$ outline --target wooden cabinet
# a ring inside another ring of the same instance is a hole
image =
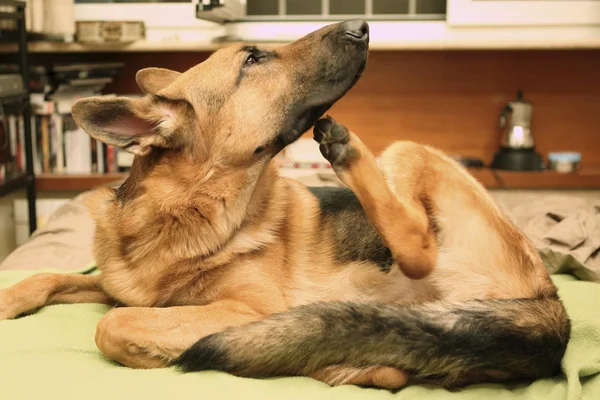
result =
[[[447,0],[447,23],[452,26],[522,26],[589,26],[600,25],[600,1],[596,0]]]

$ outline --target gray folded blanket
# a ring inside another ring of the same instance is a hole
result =
[[[502,207],[513,220],[533,242],[538,249],[547,268],[550,273],[569,273],[585,281],[600,282],[600,200],[594,192],[579,194],[549,194],[529,193],[520,195],[516,204],[514,200],[509,205],[505,193],[498,192],[495,196]]]

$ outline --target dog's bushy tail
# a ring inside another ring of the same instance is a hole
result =
[[[438,381],[449,386],[470,372],[483,371],[494,371],[512,378],[536,378],[552,376],[560,372],[561,363],[570,335],[570,322],[560,299],[552,298],[471,301],[457,304],[440,302],[405,307],[354,303],[317,303],[299,307],[283,313],[273,315],[263,320],[227,330],[201,339],[181,355],[174,363],[185,371],[218,370],[245,376],[259,377],[289,375],[308,375],[324,367],[335,365],[354,367],[389,366],[408,372],[414,378]]]

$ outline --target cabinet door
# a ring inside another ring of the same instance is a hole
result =
[[[552,26],[600,25],[600,0],[447,0],[447,21],[450,25],[459,26]]]

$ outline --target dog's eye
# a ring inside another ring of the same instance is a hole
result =
[[[250,66],[255,64],[258,63],[259,59],[258,57],[252,54],[250,54],[246,60],[245,62],[245,66]]]

